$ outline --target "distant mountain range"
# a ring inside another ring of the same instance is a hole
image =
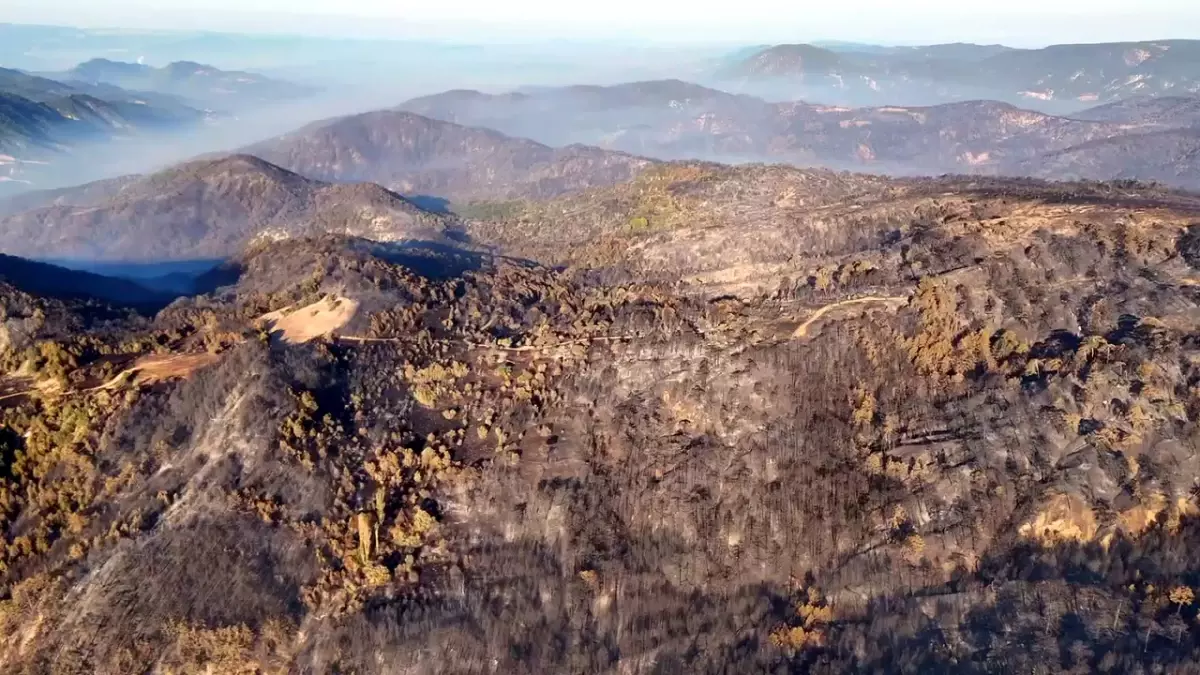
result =
[[[462,124],[485,126],[551,144],[582,143],[664,159],[706,159],[718,161],[768,161],[897,174],[964,173],[1034,175],[1052,178],[1146,178],[1184,187],[1200,187],[1188,171],[1178,169],[1191,163],[1187,133],[1158,135],[1152,145],[1142,146],[1132,139],[1146,133],[1191,128],[1200,121],[1200,97],[1141,97],[1096,107],[1068,116],[1057,116],[996,101],[967,101],[929,106],[884,106],[857,108],[796,102],[773,103],[751,96],[732,94],[675,79],[600,87],[541,88],[502,94],[457,90],[407,101],[400,108]],[[1167,171],[1157,168],[1165,157],[1175,157]],[[1172,151],[1163,146],[1174,139],[1181,144]],[[1091,157],[1102,149],[1108,160]]]
[[[78,80],[54,79],[10,68],[0,68],[0,91],[37,101],[44,101],[76,95],[87,95],[116,104],[130,104],[180,114],[198,114],[197,110],[178,97],[159,92],[126,89],[112,84],[87,82]]]
[[[223,70],[204,64],[188,61],[174,62],[160,68],[138,63],[130,63],[98,58],[84,62],[66,72],[46,74],[50,78],[71,82],[80,82],[95,86],[109,85],[131,90],[152,92],[173,96],[201,109],[230,110],[297,99],[316,93],[314,89],[248,72]]]
[[[52,147],[108,134],[125,133],[137,129],[169,128],[201,121],[206,115],[172,97],[129,91],[112,86],[53,80],[15,70],[0,68],[0,96],[2,100],[4,121],[0,123],[0,150],[10,150],[30,146]]]
[[[43,76],[0,67],[0,195],[48,184],[60,185],[71,177],[84,180],[105,174],[99,167],[121,152],[94,151],[101,143],[145,137],[147,133],[174,132],[229,118],[232,113],[300,100],[316,90],[250,73],[221,70],[197,63],[179,62],[160,68],[95,58],[67,71]],[[157,155],[155,147],[140,148],[141,154]]]
[[[673,79],[626,83],[610,86],[576,86],[556,88],[533,88],[501,94],[491,94],[470,90],[454,90],[410,100],[401,105],[400,109],[459,124],[492,128],[508,134],[530,138],[553,145],[583,144],[603,144],[629,151],[652,152],[655,148],[623,139],[626,135],[700,124],[703,116],[718,116],[738,120],[740,126],[767,133],[773,122],[773,106],[760,98],[733,94],[692,83]]]
[[[77,142],[97,140],[141,130],[167,129],[201,121],[204,117],[195,111],[181,115],[149,107],[118,101],[108,101],[84,94],[77,94],[41,101],[37,101],[0,91],[0,150],[11,152],[29,148],[40,148],[46,150],[58,150]]]
[[[212,118],[212,114],[191,107],[178,98],[168,94],[132,91],[108,84],[94,84],[76,81],[64,82],[0,67],[0,194],[41,182],[58,174],[68,157],[81,146],[128,138],[149,133],[174,131],[198,125]],[[73,163],[82,162],[83,158],[75,157]]]
[[[91,261],[155,261],[223,258],[252,241],[335,232],[381,240],[416,239],[435,242],[454,238],[457,225],[445,212],[476,202],[541,199],[624,183],[657,165],[634,152],[661,157],[736,157],[881,172],[1011,174],[1063,179],[1139,179],[1200,188],[1196,158],[1200,130],[1168,126],[1186,122],[1189,101],[1149,99],[1099,107],[1073,118],[1057,117],[996,102],[976,101],[919,108],[898,106],[858,109],[797,103],[776,104],[676,81],[534,90],[500,96],[459,90],[408,102],[405,106],[463,121],[524,129],[541,125],[548,140],[578,138],[608,145],[556,147],[489,129],[436,120],[403,110],[386,110],[323,121],[244,149],[243,154],[198,160],[147,176],[125,176],[66,189],[26,193],[0,202],[0,250],[20,256]]]
[[[204,116],[196,111],[167,111],[133,103],[103,100],[82,93],[43,101],[36,101],[0,90],[0,196],[42,184],[46,181],[57,181],[77,170],[86,168],[85,159],[73,153],[81,148],[118,140],[128,140],[143,134],[183,129],[202,123]]]
[[[1167,40],[1142,42],[1056,45],[1038,50],[962,44],[906,48],[887,48],[862,51],[828,49],[808,44],[775,45],[748,55],[738,53],[712,77],[737,90],[783,98],[807,98],[834,103],[869,104],[905,104],[985,98],[1028,104],[1046,110],[1069,112],[1096,103],[1109,102],[1140,95],[1186,95],[1200,92],[1200,41]]]

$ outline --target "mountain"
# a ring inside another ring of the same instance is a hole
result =
[[[550,198],[495,204],[498,216],[465,224],[502,254],[438,277],[409,266],[403,245],[328,235],[253,243],[230,263],[219,291],[177,301],[154,316],[48,325],[57,298],[0,293],[6,327],[30,328],[0,350],[1,669],[7,672],[110,673],[145,672],[726,672],[1169,672],[1191,668],[1199,645],[1200,513],[1196,382],[1200,197],[1148,186],[966,177],[896,179],[777,166],[730,166],[694,162],[654,165],[627,182]],[[302,192],[302,179],[275,173],[272,181]]]
[[[138,63],[129,63],[99,58],[81,63],[69,71],[50,74],[56,79],[98,85],[114,85],[125,89],[153,92],[177,97],[201,108],[221,110],[230,110],[303,98],[316,92],[310,88],[248,72],[228,71],[189,61],[173,62],[160,68]]]
[[[546,200],[523,200],[477,205],[467,229],[472,239],[518,256],[558,266],[619,270],[673,286],[681,284],[710,299],[734,294],[749,302],[760,294],[772,294],[790,283],[803,285],[848,263],[909,231],[918,232],[946,218],[946,228],[964,218],[978,220],[979,233],[949,236],[966,250],[1002,238],[1020,242],[1019,231],[998,225],[1026,207],[1043,214],[1042,204],[1064,199],[1075,207],[1045,207],[1045,214],[1067,222],[1086,211],[1090,201],[1127,209],[1175,209],[1187,214],[1200,206],[1197,197],[1144,186],[1100,183],[1045,184],[1032,179],[955,176],[937,178],[899,178],[772,165],[728,166],[714,163],[674,162],[653,167],[628,183],[591,189]],[[923,270],[930,266],[914,253],[903,258]],[[965,251],[947,266],[975,263]],[[1028,215],[1030,228],[1042,216]]]
[[[908,184],[880,176],[769,165],[728,166],[714,163],[675,162],[651,167],[630,182],[586,190],[546,200],[523,200],[478,204],[465,214],[478,216],[467,223],[471,239],[517,256],[557,266],[603,269],[610,267],[673,286],[690,278],[694,289],[718,297],[733,290],[725,285],[713,291],[698,275],[706,271],[734,286],[741,278],[768,270],[777,280],[788,275],[776,274],[778,261],[794,259],[799,249],[825,250],[825,245],[806,240],[790,242],[808,226],[849,238],[857,226],[834,217],[842,209],[862,209],[881,199],[891,199]]]
[[[511,135],[529,138],[551,145],[587,144],[608,146],[631,152],[653,152],[653,146],[629,142],[640,134],[661,132],[679,125],[696,125],[707,116],[721,116],[734,119],[743,131],[767,132],[773,123],[771,107],[764,101],[750,96],[740,96],[678,80],[660,80],[628,83],[609,86],[581,86],[530,89],[503,94],[487,94],[477,91],[457,90],[413,99],[402,104],[400,109],[428,117],[464,125],[486,127]]]
[[[806,44],[783,44],[769,47],[748,56],[735,67],[739,75],[754,77],[794,77],[839,75],[857,69],[854,61],[830,50]]]
[[[516,118],[523,114],[547,113],[553,110],[575,114],[606,112],[615,109],[628,109],[632,112],[642,107],[651,108],[667,105],[676,110],[700,107],[707,109],[716,106],[760,105],[765,102],[753,97],[740,96],[676,79],[624,83],[608,86],[582,85],[563,87],[532,87],[504,94],[488,94],[474,90],[454,90],[412,99],[402,104],[398,109],[437,119],[472,125],[492,111],[500,111],[503,119]],[[449,119],[461,115],[463,120]]]
[[[115,185],[108,183],[97,186],[82,206],[72,197],[0,219],[0,250],[16,255],[84,260],[156,261],[221,258],[235,253],[250,241],[328,232],[342,232],[386,240],[439,237],[448,224],[442,217],[426,212],[400,196],[375,185],[357,184],[333,185],[307,179],[255,157],[236,155],[213,160],[199,160]],[[87,194],[87,187],[71,194]]]
[[[996,49],[972,45],[952,45],[865,52],[832,51],[805,44],[776,45],[746,56],[714,75],[720,80],[739,84],[746,93],[783,90],[796,97],[857,105],[884,103],[925,104],[975,98],[989,98],[1030,105],[1058,113],[1072,112],[1090,102],[1110,102],[1138,95],[1188,95],[1200,91],[1200,81],[1195,74],[1200,58],[1200,41],[1166,40],[1141,42],[1055,45],[1040,49]]]
[[[551,196],[572,190],[624,181],[651,164],[649,160],[581,145],[556,149],[527,139],[510,137],[492,130],[460,126],[397,110],[383,110],[314,123],[300,130],[244,148],[244,152],[255,155],[300,174],[325,181],[370,181],[410,196],[427,196],[460,201],[503,198]]]
[[[144,107],[108,102],[86,95],[75,95],[39,102],[0,91],[0,197],[4,194],[6,186],[35,184],[45,178],[51,178],[60,167],[57,162],[84,161],[79,157],[70,157],[73,150],[127,139],[138,134],[181,128],[198,121],[198,117],[182,119],[173,114]]]

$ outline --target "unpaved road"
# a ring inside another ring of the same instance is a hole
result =
[[[845,307],[858,304],[881,303],[898,307],[908,303],[909,296],[867,296],[828,304],[818,309],[803,322],[792,334],[792,338],[806,338],[810,326],[829,312]]]

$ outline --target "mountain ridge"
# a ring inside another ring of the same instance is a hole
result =
[[[342,231],[385,239],[419,236],[436,238],[448,224],[447,218],[427,212],[399,195],[375,185],[330,184],[306,178],[253,156],[243,154],[186,163],[148,176],[121,181],[117,186],[100,186],[99,194],[82,206],[62,203],[46,205],[4,217],[0,249],[20,255],[69,257],[84,260],[176,260],[226,257],[256,238],[290,237],[303,232]]]
[[[317,122],[282,136],[247,147],[243,150],[303,174],[323,180],[374,182],[407,195],[426,195],[461,200],[550,195],[605,182],[620,182],[651,163],[647,159],[581,146],[554,148],[528,139],[512,137],[495,130],[461,126],[398,110],[382,110]]]

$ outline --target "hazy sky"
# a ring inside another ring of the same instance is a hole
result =
[[[1200,37],[1200,3],[1195,0],[964,0],[855,0],[808,2],[797,0],[130,0],[0,0],[0,21],[136,28],[193,28],[219,30],[293,32],[362,36],[424,37],[481,41],[542,38],[577,38],[677,41],[767,42],[837,39],[900,43],[929,43],[955,40],[1030,45],[1045,43]]]

